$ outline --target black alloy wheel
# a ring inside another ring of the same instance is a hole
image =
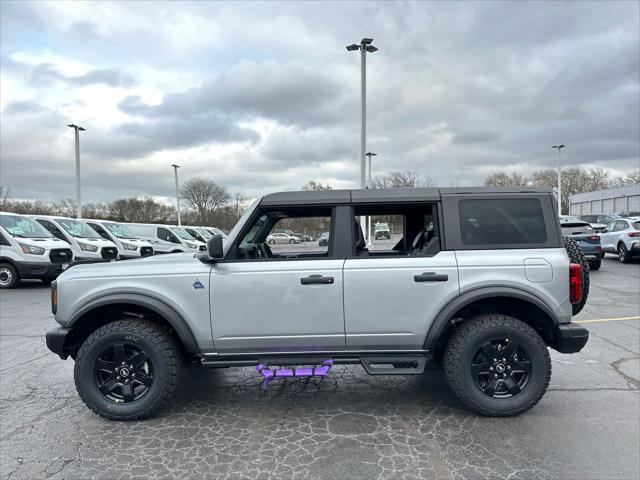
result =
[[[471,365],[472,374],[476,385],[484,394],[494,398],[509,398],[520,394],[527,386],[531,377],[532,369],[532,364],[526,351],[519,343],[509,338],[503,338],[490,341],[484,344],[476,353]]]
[[[143,397],[149,390],[153,383],[153,366],[146,352],[136,345],[123,342],[119,342],[110,346],[99,355],[95,362],[94,369],[94,377],[99,391],[109,400],[115,403],[131,403]]]

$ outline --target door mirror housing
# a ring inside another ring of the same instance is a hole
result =
[[[216,234],[207,241],[207,252],[210,259],[215,260],[222,260],[224,255],[223,248],[223,238],[221,234]]]

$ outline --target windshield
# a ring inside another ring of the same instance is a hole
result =
[[[124,225],[115,223],[103,223],[103,226],[112,234],[116,237],[120,239],[135,239],[136,237],[128,227]]]
[[[27,238],[51,238],[54,236],[38,223],[30,218],[11,215],[0,215],[0,224],[8,233],[14,237]]]
[[[195,230],[202,235],[205,239],[208,239],[212,237],[212,235],[204,228],[199,228]]]
[[[188,232],[181,228],[177,227],[172,227],[171,229],[173,233],[174,233],[180,238],[184,240],[195,240]]]
[[[96,239],[101,239],[100,235],[94,230],[86,224],[84,222],[72,219],[65,219],[59,218],[54,220],[68,233],[73,237],[77,238]]]

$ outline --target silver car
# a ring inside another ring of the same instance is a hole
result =
[[[603,252],[612,253],[617,253],[619,260],[623,263],[628,263],[632,257],[640,256],[640,221],[633,219],[625,219],[621,218],[610,222],[600,235]]]

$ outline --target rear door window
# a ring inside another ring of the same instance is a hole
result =
[[[547,242],[547,234],[542,206],[539,200],[534,198],[520,198],[518,199],[485,199],[463,200],[459,201],[462,243],[466,245],[497,245],[542,244]]]

